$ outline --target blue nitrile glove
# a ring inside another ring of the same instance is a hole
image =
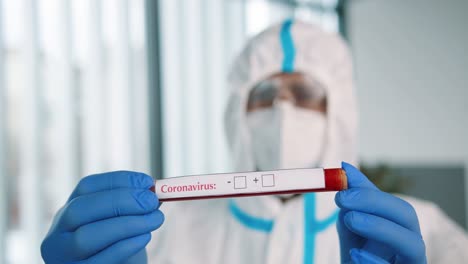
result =
[[[343,162],[342,166],[348,177],[348,189],[337,193],[335,199],[337,205],[341,208],[337,225],[339,235],[341,251],[341,263],[408,263],[415,264],[426,263],[425,246],[421,234],[418,219],[414,208],[407,202],[395,196],[381,191],[373,184],[357,169],[351,165]]]
[[[164,220],[164,215],[158,209],[160,204],[155,194],[148,189],[154,184],[150,176],[140,173],[124,171],[119,171],[89,176],[82,179],[73,192],[65,205],[57,214],[48,233],[41,246],[41,253],[44,261],[48,264],[78,263],[82,264],[93,263],[147,263],[145,247],[151,238],[151,231],[155,230],[161,226]]]

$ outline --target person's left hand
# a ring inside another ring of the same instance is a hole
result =
[[[426,263],[425,246],[420,230],[418,219],[414,208],[407,202],[395,196],[381,191],[373,184],[357,169],[351,165],[343,162],[342,166],[347,175],[349,189],[337,193],[335,199],[336,204],[341,208],[337,225],[340,240],[341,258],[341,263],[410,263],[415,264]]]

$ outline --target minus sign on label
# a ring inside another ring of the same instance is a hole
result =
[[[231,183],[231,181],[226,182],[229,183]]]

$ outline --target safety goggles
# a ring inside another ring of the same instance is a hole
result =
[[[309,77],[301,73],[281,73],[272,76],[256,84],[250,92],[247,105],[247,112],[273,107],[276,101],[283,100],[289,101],[297,107],[326,113],[326,90],[321,84]]]

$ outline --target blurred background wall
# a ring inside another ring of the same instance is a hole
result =
[[[424,199],[430,196],[444,205],[461,224],[467,226],[468,200],[468,182],[464,177],[468,162],[468,73],[468,32],[467,23],[468,1],[460,0],[441,1],[433,0],[387,1],[382,0],[372,1],[359,0],[348,2],[346,26],[355,61],[355,68],[361,121],[360,128],[360,155],[362,163],[372,165],[386,163],[398,169],[406,169],[406,176],[426,174],[417,184],[425,184],[420,181],[430,181],[434,187],[426,192]],[[439,176],[432,174],[434,170],[438,172]]]
[[[143,171],[155,177],[170,177],[187,174],[232,171],[229,154],[223,133],[222,121],[224,108],[228,94],[225,79],[230,63],[247,39],[272,24],[293,17],[319,24],[328,31],[341,33],[351,43],[356,69],[357,92],[360,105],[360,153],[363,169],[383,188],[434,201],[459,224],[467,227],[467,191],[466,168],[468,164],[468,121],[467,117],[468,53],[464,52],[468,39],[467,18],[468,2],[461,0],[440,1],[432,0],[393,1],[375,0],[224,0],[0,0],[0,263],[40,263],[39,245],[56,211],[63,205],[72,189],[81,177],[94,173],[122,169]]]

